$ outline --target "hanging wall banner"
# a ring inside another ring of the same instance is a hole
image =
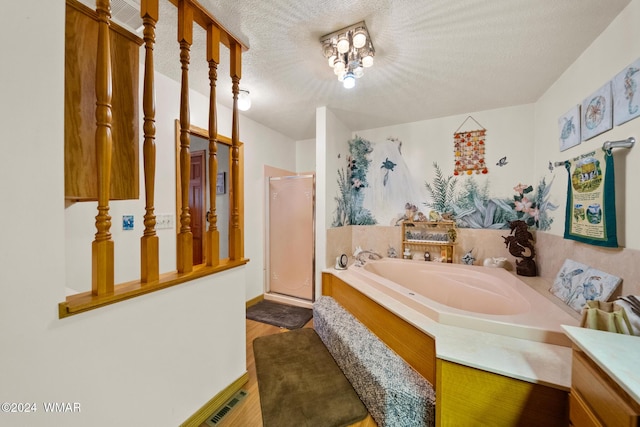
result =
[[[454,175],[458,176],[465,173],[469,175],[474,173],[479,174],[487,174],[488,170],[485,161],[485,148],[486,134],[487,130],[478,123],[472,116],[468,116],[459,127],[454,134],[454,148],[455,158]],[[473,120],[481,129],[469,131],[460,131],[461,129],[469,119]],[[506,157],[500,161],[504,162]]]
[[[564,238],[599,246],[612,247],[618,247],[616,224],[615,194],[614,163],[612,153],[601,148],[564,162],[568,173],[567,199]]]

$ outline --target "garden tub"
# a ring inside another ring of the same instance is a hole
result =
[[[467,265],[384,258],[380,260],[369,260],[362,267],[355,263],[339,277],[349,284],[350,278],[386,294],[410,308],[427,316],[438,323],[534,341],[571,347],[571,343],[565,334],[560,325],[578,326],[578,321],[521,280],[518,276],[504,269]]]

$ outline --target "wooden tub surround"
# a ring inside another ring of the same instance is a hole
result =
[[[322,294],[331,297],[364,325],[434,386],[436,397],[436,426],[462,426],[479,425],[502,426],[569,426],[568,398],[570,386],[571,347],[531,341],[440,324],[362,282],[355,280],[345,272],[330,269],[322,273]]]

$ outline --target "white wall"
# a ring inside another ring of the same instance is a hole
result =
[[[326,230],[330,228],[336,205],[334,198],[338,190],[338,186],[336,181],[338,169],[344,167],[346,157],[343,153],[348,153],[348,142],[351,136],[349,129],[341,122],[336,114],[326,107],[318,107],[316,111],[316,142],[315,146],[316,180],[316,299],[321,296],[321,272],[326,266]],[[342,153],[341,158],[337,158],[337,153]]]
[[[316,143],[315,139],[310,139],[306,140],[296,141],[296,172],[299,173],[314,172],[316,169]]]
[[[631,136],[640,139],[640,119],[637,118],[565,151],[559,152],[559,142],[558,119],[572,107],[580,103],[616,75],[620,71],[640,57],[640,28],[637,24],[640,20],[640,0],[633,0],[609,26],[578,58],[535,104],[535,169],[537,174],[546,167],[548,160],[560,161],[569,159],[602,146],[604,141],[624,139]],[[616,175],[616,190],[619,245],[634,249],[640,249],[640,222],[636,220],[640,203],[636,186],[640,179],[640,148],[636,143],[636,147],[630,150],[621,149],[614,151]],[[559,183],[552,190],[552,197],[562,201],[557,212],[558,218],[564,218],[565,212],[567,174],[562,167],[557,173]],[[564,220],[559,220],[554,223],[550,232],[556,235],[564,235]]]
[[[12,66],[0,67],[0,117],[4,117],[0,133],[4,151],[0,159],[0,196],[3,201],[0,217],[5,224],[0,241],[0,332],[3,338],[0,360],[0,402],[37,402],[39,411],[33,414],[0,414],[1,425],[51,426],[178,425],[246,371],[245,350],[245,283],[261,278],[262,262],[253,259],[245,266],[65,319],[58,319],[58,303],[64,300],[66,283],[91,281],[86,274],[87,257],[95,230],[82,219],[75,225],[76,210],[93,208],[64,207],[64,2],[25,1],[8,3],[0,19],[0,32],[8,40],[21,33],[20,43],[7,43],[3,53]],[[245,246],[248,258],[261,258],[262,247],[261,235],[262,205],[251,198],[251,185],[256,185],[264,159],[294,168],[293,142],[245,119],[241,121],[241,137],[246,147],[245,179],[247,185]],[[164,109],[177,99],[161,91],[174,83],[158,78],[158,157],[162,163],[156,182],[157,213],[174,212],[174,167],[167,160],[173,152],[173,120],[178,116]],[[130,234],[115,233],[118,277],[137,270],[143,202],[114,202],[111,215],[136,214],[136,230]],[[172,231],[161,232],[161,267],[164,271],[175,265],[175,238]],[[46,414],[42,402],[80,402],[80,414]],[[192,122],[205,128],[207,112],[201,109],[202,101],[192,98]],[[230,135],[229,113],[220,111],[220,133]]]

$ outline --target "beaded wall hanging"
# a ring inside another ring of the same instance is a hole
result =
[[[455,160],[454,175],[460,175],[465,173],[469,175],[474,173],[479,174],[488,174],[488,169],[484,159],[485,153],[485,145],[486,129],[479,124],[473,117],[468,116],[454,134],[454,146]],[[472,120],[482,129],[469,131],[459,131],[469,118]]]

